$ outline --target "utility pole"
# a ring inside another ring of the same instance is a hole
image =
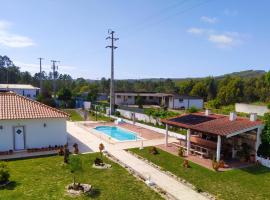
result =
[[[45,58],[40,58],[42,57],[38,58],[39,59],[40,69],[39,80],[40,78],[40,94],[42,94],[43,90],[42,74],[42,60]]]
[[[57,61],[58,63],[61,61],[51,60],[52,64],[53,76],[53,94],[54,96],[53,97],[55,100],[56,96],[56,73],[58,69],[58,66],[56,65]]]
[[[114,104],[115,100],[114,89],[114,49],[118,48],[115,46],[114,45],[114,41],[119,40],[119,38],[115,38],[114,35],[115,32],[111,30],[108,30],[108,34],[111,35],[105,39],[107,40],[111,40],[111,45],[105,47],[107,48],[111,48],[111,71],[110,88],[110,115],[113,115],[114,113]]]

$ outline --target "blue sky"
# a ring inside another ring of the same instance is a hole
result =
[[[269,11],[270,1],[266,0],[255,1],[249,0],[138,0],[131,1],[119,0],[45,0],[41,1],[31,0],[0,0],[1,5],[0,20],[0,55],[8,55],[23,70],[27,70],[33,73],[38,71],[38,57],[44,57],[44,67],[47,73],[50,69],[50,59],[60,60],[59,73],[70,73],[74,78],[81,77],[95,79],[103,77],[109,77],[110,71],[110,50],[105,48],[108,27],[114,30],[119,38],[117,42],[118,48],[115,54],[115,78],[165,78],[198,77],[212,75],[219,75],[236,71],[251,69],[269,70],[270,50],[270,15]]]

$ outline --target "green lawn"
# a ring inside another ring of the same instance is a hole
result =
[[[142,182],[138,180],[117,164],[110,161],[104,158],[106,162],[112,164],[112,169],[101,170],[91,168],[94,158],[100,154],[85,154],[81,156],[83,164],[83,171],[79,179],[80,183],[87,183],[93,185],[93,193],[89,196],[82,196],[77,198],[73,198],[65,194],[65,186],[72,182],[72,178],[68,169],[63,164],[63,157],[57,156],[42,158],[29,159],[13,161],[9,161],[8,163],[11,173],[10,181],[12,181],[9,187],[0,190],[0,200],[29,200],[46,199],[50,200],[73,199],[91,199],[118,200],[122,199],[137,200],[157,200],[162,199],[159,195],[149,188]]]
[[[71,115],[70,116],[71,121],[83,121],[83,119],[80,114],[77,113],[75,109],[63,109],[63,111]]]
[[[185,169],[182,167],[183,159],[159,149],[159,155],[153,155],[149,153],[149,147],[142,150],[137,149],[131,149],[129,150],[137,154],[162,167],[164,170],[169,171],[195,185],[197,189],[208,192],[214,195],[219,199],[234,200],[245,200],[250,199],[257,200],[270,199],[270,170],[264,167],[260,166],[256,166],[243,169],[232,170],[224,172],[215,172],[195,164],[191,163],[191,168]]]

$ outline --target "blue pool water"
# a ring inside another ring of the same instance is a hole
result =
[[[114,126],[99,126],[95,128],[96,130],[101,132],[109,136],[110,137],[120,141],[132,140],[136,140],[141,139],[135,133],[128,131],[125,130]]]

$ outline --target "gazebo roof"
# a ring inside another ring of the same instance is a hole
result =
[[[229,136],[232,134],[243,132],[257,128],[263,126],[263,125],[262,121],[258,120],[254,121],[250,121],[250,119],[242,117],[237,117],[235,120],[231,121],[227,115],[214,114],[206,115],[203,113],[193,113],[189,114],[184,114],[176,117],[160,120],[164,123],[170,125],[176,126],[182,128],[189,129],[206,133],[209,133],[217,135],[225,136]]]

